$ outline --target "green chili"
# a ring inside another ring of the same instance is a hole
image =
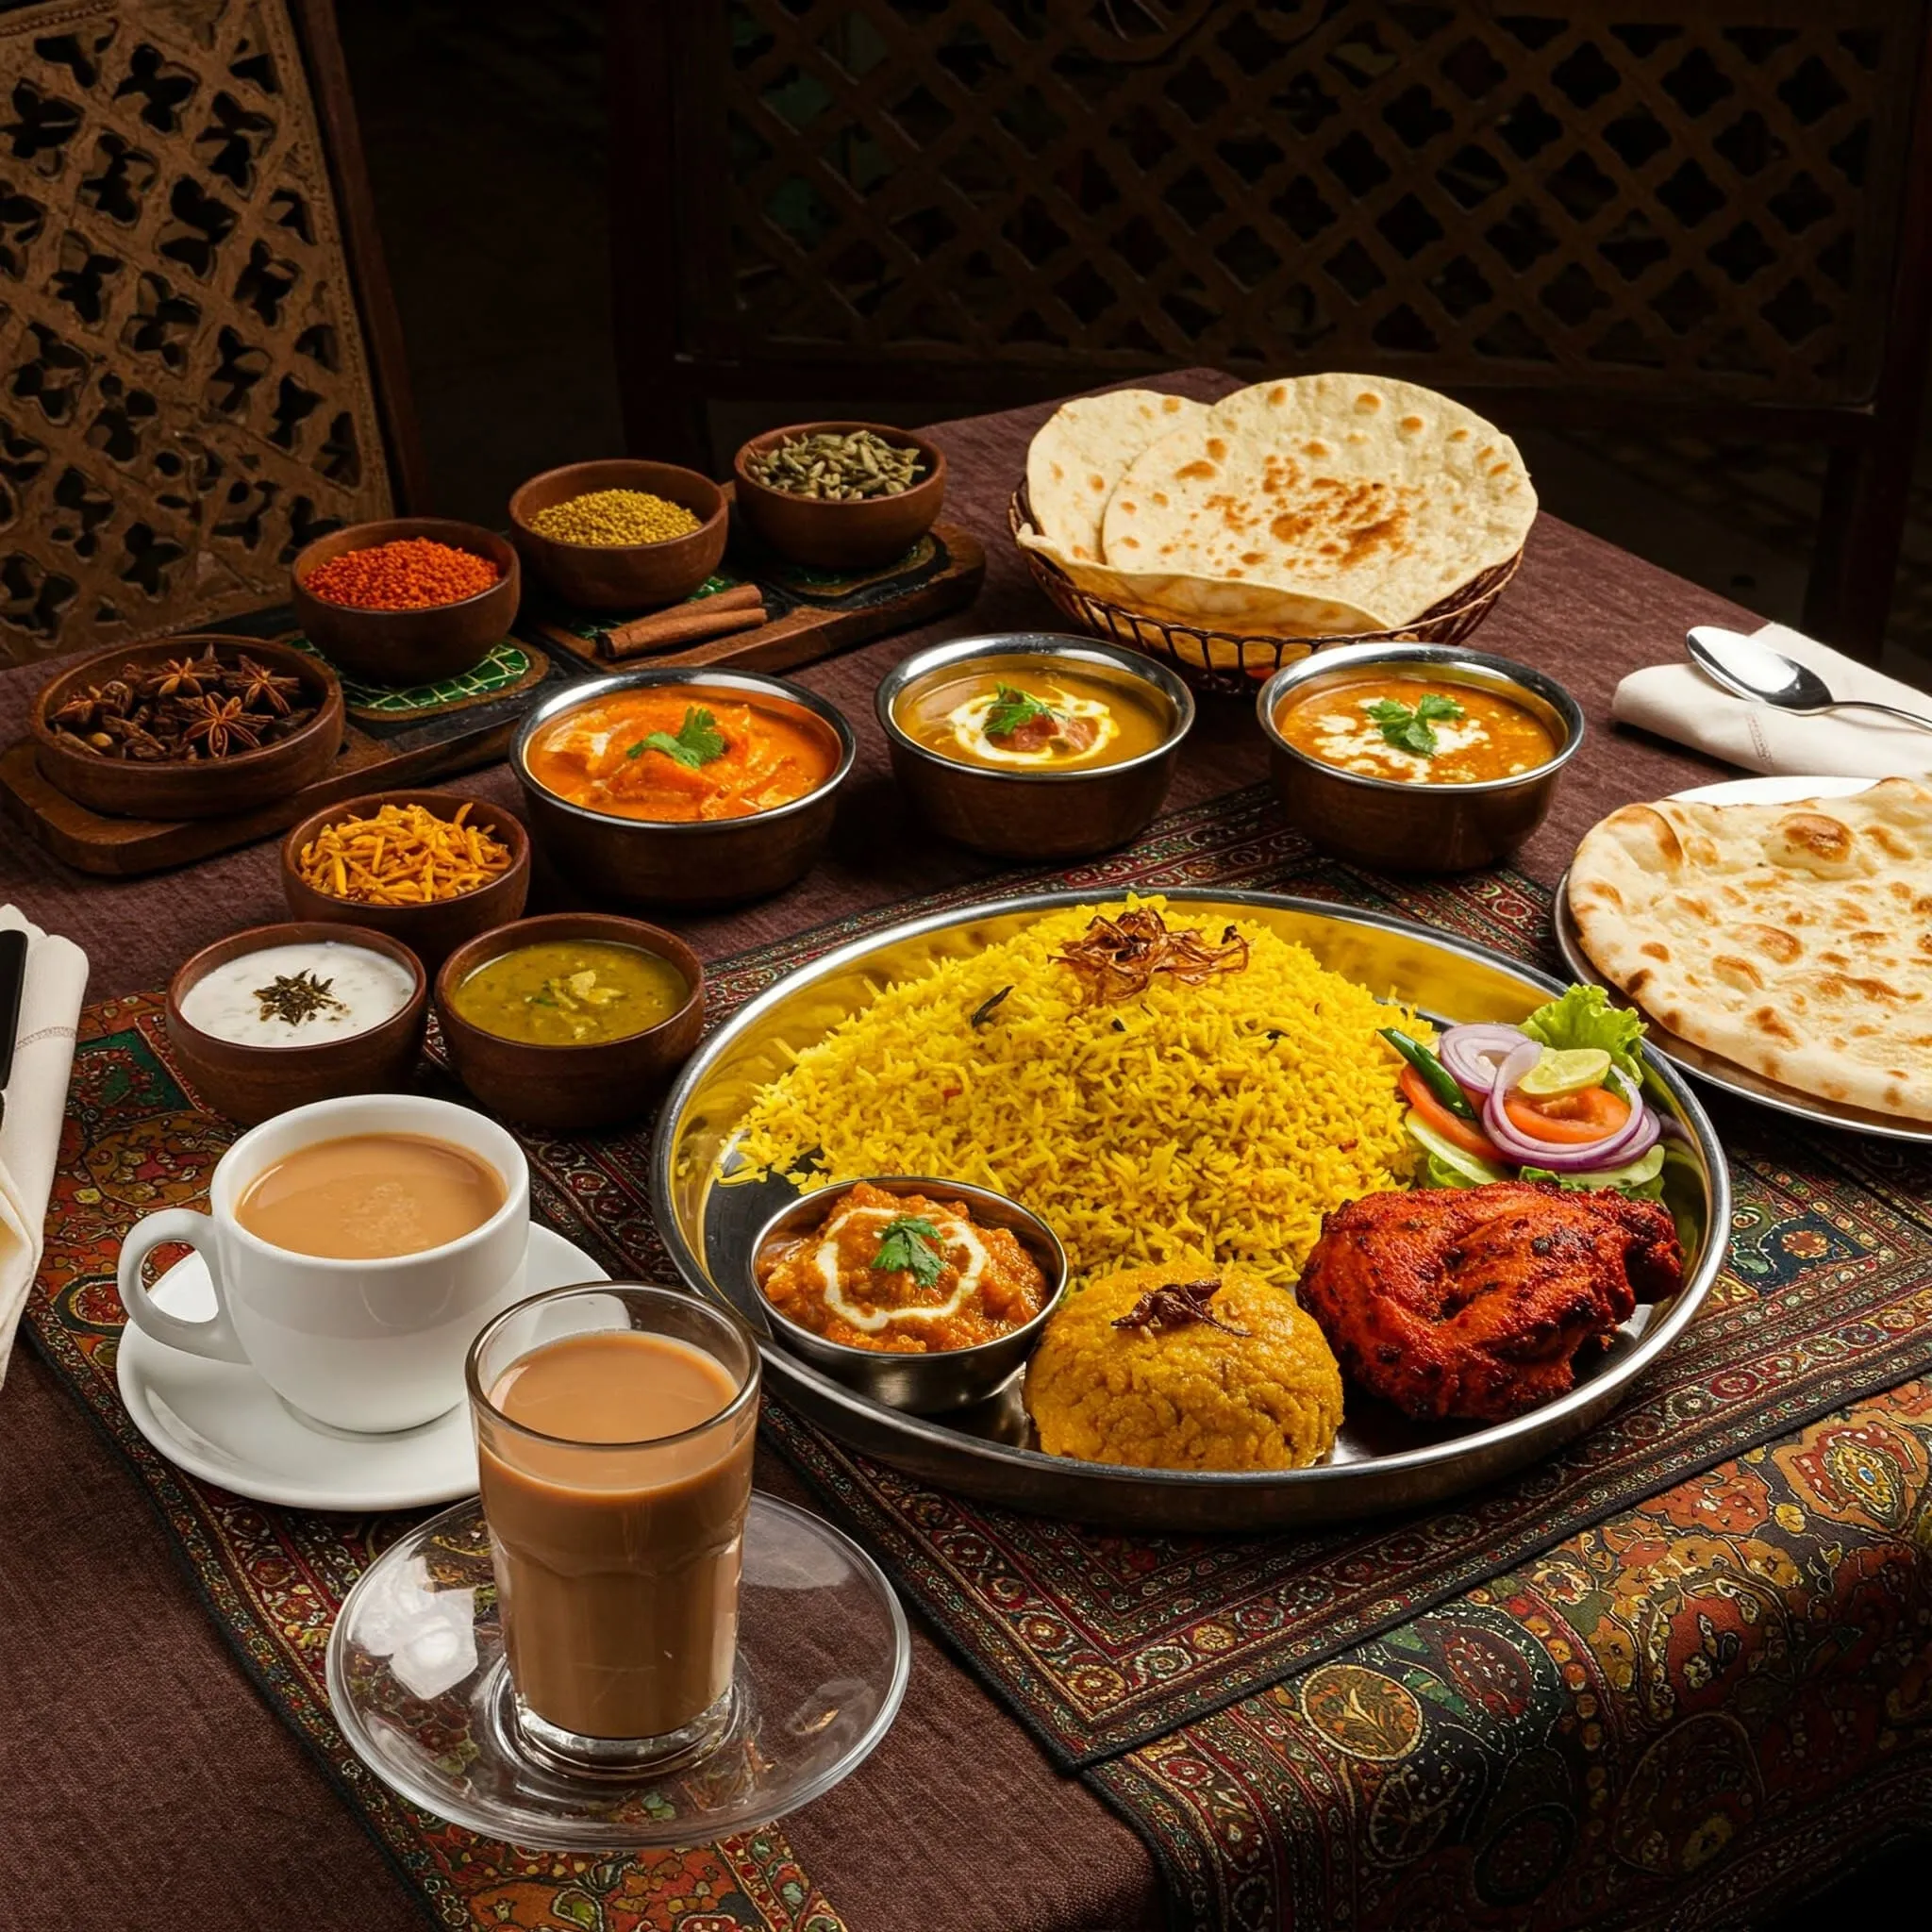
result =
[[[1398,1029],[1383,1027],[1380,1034],[1416,1072],[1434,1097],[1447,1109],[1459,1118],[1474,1121],[1477,1118],[1475,1110],[1453,1075],[1430,1049]]]

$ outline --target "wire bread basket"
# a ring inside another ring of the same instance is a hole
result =
[[[1244,696],[1277,670],[1326,646],[1407,642],[1456,644],[1467,638],[1486,618],[1522,563],[1521,548],[1401,628],[1310,637],[1285,637],[1224,631],[1134,610],[1079,588],[1058,565],[1036,549],[1017,543],[1020,530],[1036,528],[1024,481],[1008,502],[1008,527],[1037,584],[1063,615],[1084,631],[1162,659],[1198,691]]]

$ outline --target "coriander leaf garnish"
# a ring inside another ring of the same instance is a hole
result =
[[[1413,708],[1392,699],[1376,700],[1364,708],[1369,718],[1377,725],[1386,742],[1395,748],[1426,758],[1436,756],[1441,746],[1431,724],[1438,720],[1461,719],[1465,714],[1459,702],[1436,692],[1427,692]]]
[[[901,1215],[891,1220],[882,1230],[880,1244],[871,1266],[875,1272],[903,1272],[910,1274],[919,1288],[930,1288],[936,1284],[944,1267],[943,1240],[937,1226],[925,1217]]]
[[[995,700],[986,714],[983,729],[986,736],[991,738],[1008,737],[1039,718],[1058,718],[1058,713],[1042,701],[1021,690],[1001,683],[996,686]]]
[[[676,735],[655,731],[628,748],[626,756],[633,760],[648,751],[658,751],[688,769],[696,769],[724,755],[728,745],[710,710],[701,707],[689,707]]]

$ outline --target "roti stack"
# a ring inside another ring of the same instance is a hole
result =
[[[1568,897],[1584,948],[1601,972],[1673,1033],[1772,1080],[1833,1102],[1917,1120],[1932,1120],[1932,786],[1891,777],[1853,797],[1779,805],[1725,805],[1672,800],[1623,808],[1587,833],[1573,861]]]
[[[1257,636],[1310,638],[1402,629],[1518,552],[1536,511],[1535,493],[1514,442],[1459,404],[1411,383],[1349,375],[1324,375],[1256,384],[1211,407],[1141,389],[1117,391],[1065,404],[1033,440],[1026,473],[1034,526],[1020,535],[1090,593],[1153,618]]]

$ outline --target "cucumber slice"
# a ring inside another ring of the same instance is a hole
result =
[[[1480,1185],[1510,1178],[1509,1172],[1459,1147],[1430,1126],[1411,1108],[1405,1116],[1405,1124],[1409,1135],[1433,1159],[1460,1179],[1463,1185]]]

